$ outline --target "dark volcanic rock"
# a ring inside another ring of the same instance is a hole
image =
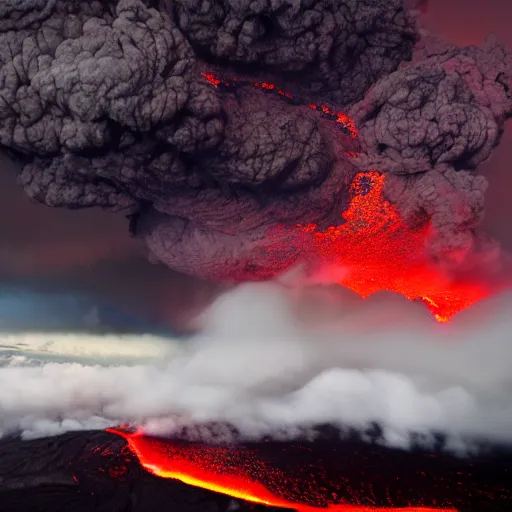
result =
[[[127,449],[124,440],[120,437],[102,432],[68,433],[59,437],[25,442],[13,439],[0,441],[0,511],[5,512],[82,512],[144,512],[166,510],[171,506],[174,512],[219,512],[233,510],[232,501],[229,497],[194,488],[173,480],[166,480],[155,477],[141,468],[136,459]],[[239,511],[251,509],[241,504]]]
[[[417,505],[454,507],[461,512],[488,512],[509,510],[512,505],[512,486],[510,480],[512,469],[512,451],[504,449],[489,451],[470,459],[459,459],[439,451],[424,451],[418,448],[409,452],[384,448],[378,445],[359,441],[356,435],[341,441],[337,429],[322,427],[318,441],[285,443],[271,441],[241,446],[252,451],[269,468],[276,468],[295,484],[283,487],[283,481],[268,480],[267,486],[288,499],[322,507],[336,494],[337,498],[368,505],[397,506]],[[218,512],[232,510],[269,510],[167,479],[158,478],[143,470],[121,437],[103,432],[81,432],[65,434],[54,438],[25,441],[11,438],[0,441],[0,511],[5,512],[114,511],[139,512],[162,510]],[[260,480],[264,482],[266,476],[260,475]]]

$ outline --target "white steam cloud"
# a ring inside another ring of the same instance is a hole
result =
[[[17,355],[0,369],[0,430],[6,433],[21,429],[25,438],[83,428],[102,428],[124,422],[136,422],[157,433],[169,433],[184,423],[199,424],[210,421],[228,421],[249,437],[282,431],[291,436],[295,428],[326,422],[364,428],[373,420],[382,424],[387,442],[404,445],[409,432],[442,431],[454,439],[479,435],[494,441],[512,441],[512,331],[512,293],[494,297],[459,315],[448,325],[438,325],[423,307],[391,294],[379,294],[362,301],[343,289],[313,286],[297,288],[271,283],[243,285],[218,299],[202,320],[202,333],[183,344],[181,350],[152,363],[116,366],[47,362],[29,365]]]

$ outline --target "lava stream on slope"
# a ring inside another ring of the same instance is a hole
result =
[[[290,93],[283,90],[272,83],[263,81],[258,82],[254,82],[247,80],[240,80],[235,78],[229,79],[222,79],[211,73],[201,73],[202,76],[212,85],[218,88],[235,91],[238,87],[245,86],[252,86],[262,91],[269,93],[274,93],[286,101],[293,104],[300,105],[300,102]],[[358,132],[352,119],[347,114],[336,112],[324,104],[307,104],[309,108],[321,113],[322,116],[337,123],[342,131],[350,135],[352,139],[357,139]]]
[[[378,506],[365,503],[340,503],[341,499],[337,499],[337,493],[333,492],[327,497],[321,494],[327,490],[312,479],[305,478],[302,472],[292,476],[260,459],[257,452],[246,448],[210,445],[195,445],[147,436],[141,431],[129,432],[122,429],[107,429],[107,431],[124,437],[132,451],[146,470],[158,477],[178,480],[186,484],[226,495],[249,502],[285,509],[293,509],[299,512],[316,512],[322,510],[328,510],[334,512],[437,512],[441,510],[448,512],[457,512],[455,508],[445,507],[432,508],[417,506],[395,507],[391,505],[386,507]],[[364,501],[372,501],[371,491]],[[356,495],[351,501],[358,501]]]

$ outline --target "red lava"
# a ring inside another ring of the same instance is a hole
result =
[[[145,469],[158,477],[179,480],[183,483],[254,503],[281,508],[294,509],[300,512],[314,512],[325,510],[336,512],[438,512],[442,510],[449,512],[457,512],[454,508],[397,507],[378,507],[361,504],[335,503],[325,503],[320,507],[292,501],[277,494],[284,494],[284,486],[295,486],[288,476],[278,469],[272,468],[259,459],[255,452],[245,449],[232,449],[228,447],[203,445],[198,446],[176,443],[168,440],[146,436],[140,431],[131,433],[120,429],[107,429],[111,433],[118,434],[126,439],[130,448]],[[272,487],[283,490],[282,493],[272,491],[262,482],[271,481]]]

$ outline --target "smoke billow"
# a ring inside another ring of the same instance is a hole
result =
[[[487,181],[475,172],[499,143],[505,120],[512,115],[512,55],[492,37],[479,47],[457,47],[424,31],[418,18],[427,2],[412,0],[341,0],[297,2],[241,2],[237,0],[211,0],[198,9],[196,0],[109,0],[90,2],[59,0],[4,0],[0,9],[0,76],[5,77],[0,97],[0,146],[21,164],[17,178],[29,197],[48,206],[78,209],[97,206],[129,214],[129,231],[145,243],[152,259],[194,277],[225,281],[271,278],[310,256],[295,228],[298,222],[337,227],[349,206],[348,191],[355,174],[373,169],[387,176],[384,194],[408,224],[432,225],[434,235],[426,245],[431,258],[455,270],[476,252],[494,251],[494,245],[481,230]],[[348,137],[335,113],[350,117],[360,136]],[[86,259],[69,248],[66,257]],[[7,264],[21,265],[7,254]]]
[[[1,429],[5,433],[21,430],[26,438],[82,428],[98,428],[128,422],[145,425],[151,433],[174,434],[185,426],[197,426],[196,435],[213,437],[213,431],[206,431],[201,426],[213,422],[233,425],[244,437],[255,438],[268,434],[290,436],[322,422],[364,430],[374,421],[382,426],[386,443],[407,447],[410,432],[427,434],[441,432],[453,441],[476,438],[510,442],[512,415],[512,378],[510,374],[510,292],[490,299],[456,316],[450,324],[438,325],[421,305],[391,294],[377,294],[364,301],[344,289],[313,285],[298,287],[275,282],[243,285],[220,297],[202,317],[200,333],[181,345],[181,349],[156,363],[108,366],[48,362],[28,365],[18,358],[0,370]]]

